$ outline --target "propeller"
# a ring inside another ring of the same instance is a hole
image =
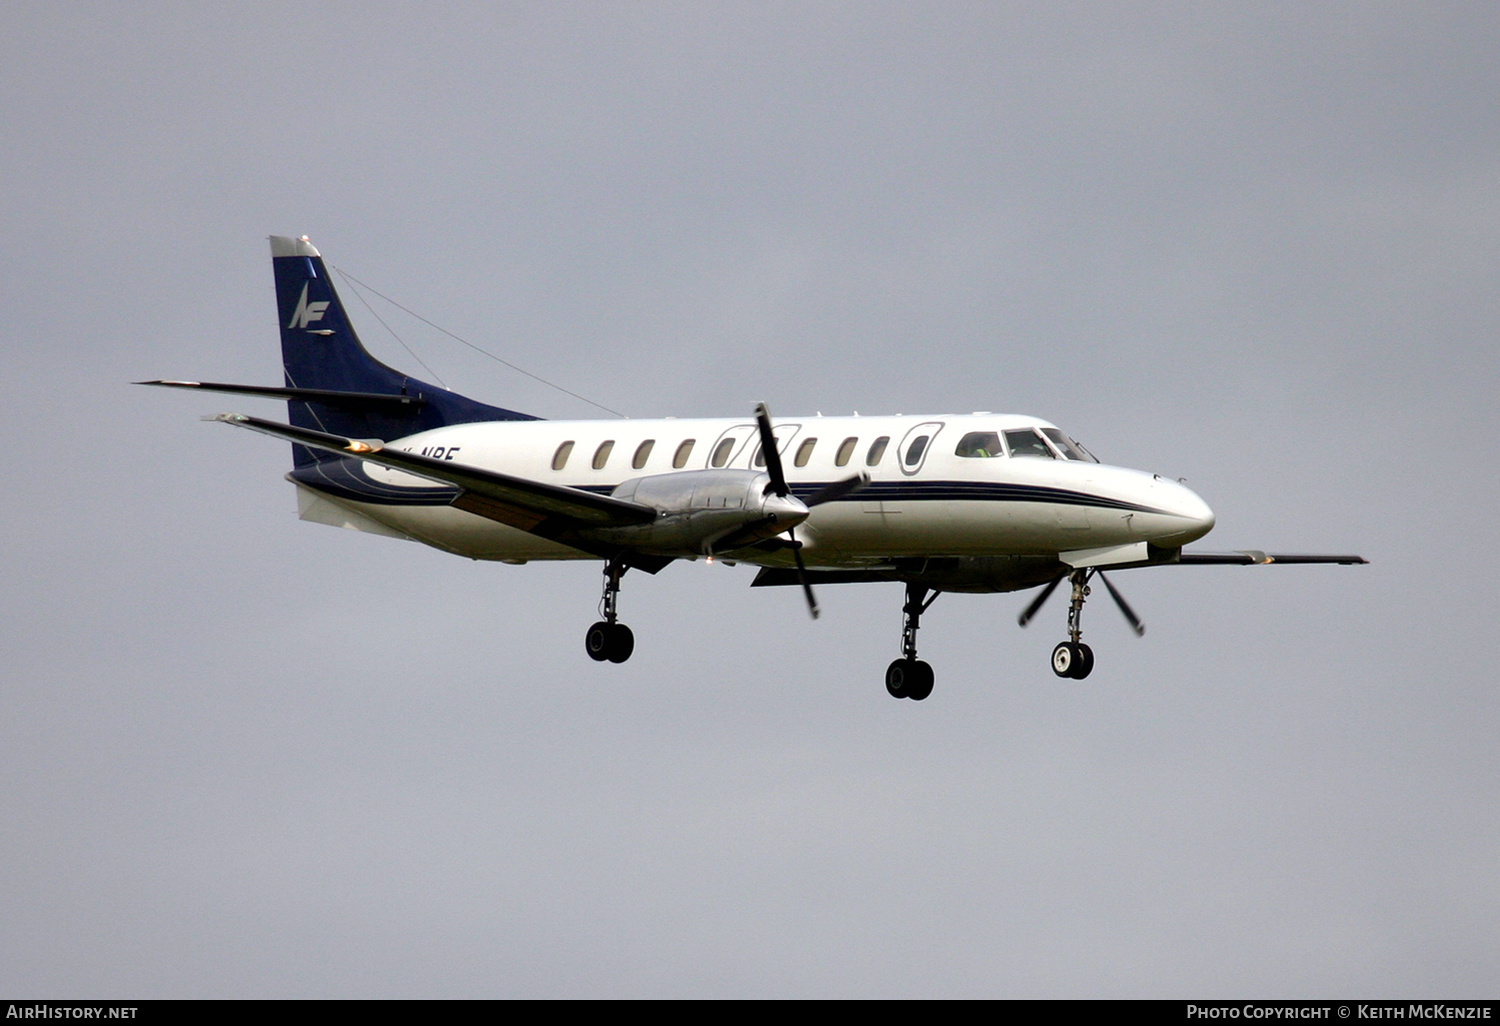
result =
[[[785,479],[783,467],[766,404],[762,402],[756,406],[756,416],[760,439],[760,455],[771,478],[773,489],[778,496],[785,497],[791,493]]]
[[[792,494],[786,481],[782,461],[771,425],[769,412],[765,403],[759,403],[756,408],[756,417],[760,440],[760,450],[775,494],[784,499]],[[802,502],[808,508],[841,498],[865,486],[869,480],[868,474],[860,473],[849,478],[834,482],[820,489]],[[819,617],[820,609],[809,581],[801,552],[802,544],[795,537],[794,529],[789,528],[786,532],[810,614],[814,620]]]
[[[1133,629],[1137,636],[1143,636],[1145,632],[1145,626],[1129,605],[1121,594],[1103,573],[1099,571],[1094,571],[1106,587],[1119,609]]]
[[[1059,577],[1049,583],[1018,617],[1018,624],[1024,629],[1039,611],[1058,586],[1065,578]]]
[[[1095,569],[1089,572],[1089,577],[1096,576],[1101,580],[1124,617],[1138,636],[1144,636],[1145,626],[1123,596],[1101,570]],[[1032,620],[1059,585],[1067,578],[1059,577],[1049,583],[1018,617],[1018,624],[1023,628]]]

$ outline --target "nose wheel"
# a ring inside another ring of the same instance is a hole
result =
[[[1065,642],[1057,645],[1052,654],[1051,660],[1053,671],[1057,676],[1081,680],[1089,676],[1093,668],[1094,660],[1092,649],[1088,645],[1081,643]]]
[[[600,610],[604,619],[593,624],[586,633],[585,645],[588,655],[596,661],[622,663],[629,659],[634,649],[633,633],[628,626],[617,622],[617,603],[621,577],[628,568],[619,558],[610,558],[604,570],[605,581]]]
[[[908,583],[906,587],[906,600],[903,606],[902,658],[892,661],[886,672],[886,689],[893,698],[906,698],[916,701],[924,700],[931,694],[934,682],[934,672],[929,664],[917,658],[916,632],[919,628],[921,616],[941,592],[935,591],[927,598],[927,587]]]
[[[934,680],[934,672],[929,664],[922,660],[902,658],[892,662],[886,671],[886,689],[893,698],[907,698],[918,701],[924,700],[932,691]]]

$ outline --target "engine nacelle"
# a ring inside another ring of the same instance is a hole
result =
[[[791,530],[808,517],[808,508],[792,496],[776,496],[768,473],[748,470],[713,469],[653,475],[627,480],[613,490],[611,497],[650,506],[658,515],[650,524],[588,531],[589,537],[647,552],[688,557],[744,547]]]

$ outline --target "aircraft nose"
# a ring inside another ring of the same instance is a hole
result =
[[[1183,545],[1202,538],[1212,529],[1216,521],[1214,513],[1203,499],[1186,486],[1176,482],[1164,482],[1169,486],[1167,507],[1173,515],[1185,522],[1181,528],[1173,531],[1172,536],[1161,539],[1164,544]]]

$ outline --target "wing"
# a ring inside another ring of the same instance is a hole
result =
[[[1272,554],[1255,550],[1244,550],[1230,553],[1181,552],[1173,562],[1185,565],[1259,565],[1276,563],[1287,564],[1335,564],[1344,565],[1367,564],[1368,560],[1359,555],[1345,554],[1336,555],[1320,554]]]
[[[580,530],[638,525],[651,522],[657,515],[651,507],[563,486],[551,485],[458,463],[387,448],[381,440],[358,440],[239,414],[221,414],[204,419],[242,427],[293,442],[374,463],[460,488],[450,505],[536,535],[595,552],[599,547],[576,537]]]

